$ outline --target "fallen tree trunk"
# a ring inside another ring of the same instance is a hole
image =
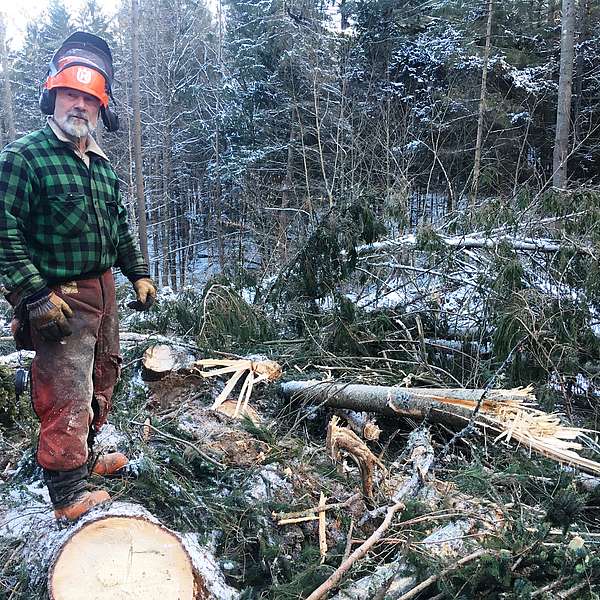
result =
[[[460,407],[450,413],[447,406],[433,399],[446,391],[456,392],[456,398],[472,400],[477,400],[484,390],[443,390],[431,388],[400,388],[384,386],[308,381],[290,381],[282,384],[280,388],[284,397],[290,399],[295,397],[320,403],[332,408],[344,408],[359,412],[363,411],[383,413],[389,416],[395,416],[399,413],[405,416],[422,417],[430,411],[441,413],[439,420],[455,419],[459,418],[470,419],[471,411],[466,408]],[[392,408],[390,401],[397,400]]]
[[[589,254],[590,249],[566,244],[562,245],[552,240],[544,239],[510,237],[505,235],[489,237],[482,235],[472,235],[454,236],[438,235],[437,239],[445,245],[462,249],[469,249],[482,248],[493,249],[502,243],[508,245],[517,251],[532,251],[546,253],[555,253],[563,249],[569,249],[579,253]],[[394,251],[403,248],[415,248],[418,244],[417,235],[409,234],[393,240],[384,240],[361,246],[357,249],[360,257],[370,252],[377,252]]]
[[[414,417],[454,423],[458,421],[469,422],[473,418],[475,424],[490,428],[500,433],[494,441],[503,439],[507,442],[512,440],[558,462],[571,465],[593,474],[600,474],[600,463],[578,455],[583,446],[574,440],[584,434],[584,430],[562,425],[557,415],[546,413],[534,407],[535,399],[531,388],[507,390],[497,389],[461,389],[407,388],[308,381],[291,381],[283,384],[280,389],[283,396],[289,399],[296,398],[335,408],[343,408],[359,411],[378,412],[389,415]]]
[[[115,502],[98,507],[75,522],[65,527],[57,523],[45,501],[30,501],[28,505],[6,512],[0,519],[0,541],[15,538],[23,541],[22,560],[29,575],[31,589],[42,588],[44,578],[47,582],[49,600],[77,600],[83,596],[100,600],[114,600],[119,597],[134,600],[236,600],[239,594],[225,583],[217,561],[209,550],[200,546],[194,534],[181,535],[166,528],[150,513],[139,505]]]

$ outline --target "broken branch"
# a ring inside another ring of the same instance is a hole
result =
[[[384,520],[371,536],[344,561],[329,578],[308,596],[306,600],[319,600],[327,595],[332,589],[338,585],[344,575],[353,565],[357,561],[363,558],[378,541],[389,527],[395,514],[399,510],[404,509],[404,504],[398,503],[388,508],[386,516]]]

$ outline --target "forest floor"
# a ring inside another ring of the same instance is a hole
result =
[[[428,419],[367,415],[381,431],[377,439],[361,440],[372,456],[371,487],[365,489],[365,473],[350,452],[332,450],[332,409],[313,401],[284,399],[276,382],[256,385],[249,402],[253,411],[240,420],[210,409],[225,382],[218,378],[205,379],[187,369],[175,370],[158,382],[143,381],[139,364],[147,347],[167,340],[185,359],[246,357],[276,361],[283,367],[283,380],[310,379],[403,386],[431,385],[434,370],[395,368],[395,360],[369,361],[369,356],[309,350],[306,338],[272,334],[274,326],[258,314],[224,323],[244,305],[229,292],[218,297],[235,308],[217,321],[198,317],[203,299],[189,295],[165,298],[150,317],[125,316],[121,328],[148,335],[123,342],[123,373],[116,391],[110,425],[98,440],[101,450],[120,449],[132,459],[127,477],[92,483],[106,486],[114,499],[142,505],[168,527],[183,535],[191,534],[215,556],[227,585],[238,591],[238,597],[276,600],[327,597],[341,600],[431,598],[600,598],[600,487],[597,480],[512,443],[494,440],[496,435],[476,426],[456,440],[454,427]],[[49,514],[51,510],[34,457],[37,424],[26,395],[15,402],[12,367],[2,369],[0,441],[0,599],[39,600],[47,596],[43,557],[28,557],[28,536],[36,535],[35,519],[20,521],[16,515]],[[552,406],[575,417],[578,425],[595,424],[598,410],[589,397],[570,396],[568,405]],[[334,581],[328,596],[314,592],[345,563],[349,568]],[[239,347],[220,337],[236,330]],[[361,557],[354,554],[370,538],[373,543]],[[5,341],[0,353],[8,356],[15,348]],[[338,428],[347,431],[344,415],[338,413]]]

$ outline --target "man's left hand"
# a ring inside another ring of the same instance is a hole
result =
[[[129,307],[139,311],[146,311],[155,303],[157,291],[155,284],[150,278],[145,277],[137,280],[133,283],[134,288],[136,292],[137,300],[128,304]]]

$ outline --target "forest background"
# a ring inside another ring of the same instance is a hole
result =
[[[278,328],[251,325],[246,342],[266,337],[297,338],[303,351],[384,364],[391,378],[412,376],[417,382],[482,387],[499,368],[505,384],[537,383],[551,394],[550,408],[574,395],[583,398],[596,426],[595,383],[600,367],[599,264],[598,127],[600,6],[591,0],[426,1],[394,0],[278,1],[221,0],[217,2],[151,0],[124,2],[110,18],[97,0],[90,0],[74,15],[59,1],[50,3],[44,16],[28,24],[22,45],[13,50],[2,40],[2,144],[43,124],[36,98],[52,53],[73,29],[87,29],[106,38],[113,49],[116,71],[114,94],[122,128],[117,134],[98,129],[97,137],[120,175],[123,196],[157,283],[174,291],[195,288],[202,303],[202,286],[217,275]],[[186,332],[206,331],[201,317]],[[167,331],[169,317],[154,325]]]

